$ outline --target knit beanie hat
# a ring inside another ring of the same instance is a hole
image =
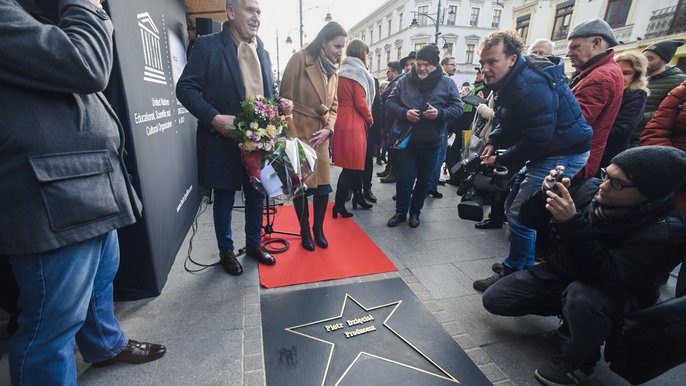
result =
[[[642,146],[628,149],[615,156],[611,161],[622,170],[637,188],[642,195],[650,200],[658,200],[666,197],[682,185],[686,177],[686,152],[672,147],[660,146]]]
[[[664,60],[667,62],[670,62],[676,52],[677,48],[686,43],[686,40],[682,39],[673,39],[656,43],[648,47],[643,51],[653,51]]]
[[[438,47],[432,44],[427,44],[418,51],[416,58],[418,60],[424,60],[435,66],[439,66],[440,59],[439,57],[440,53]]]
[[[579,37],[585,37],[600,36],[604,38],[606,42],[608,42],[611,47],[618,45],[619,43],[615,37],[612,28],[607,22],[600,18],[596,18],[582,22],[575,26],[568,36],[568,40],[570,40]]]

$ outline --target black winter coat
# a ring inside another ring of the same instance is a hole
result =
[[[199,37],[183,72],[177,84],[176,90],[178,99],[191,114],[198,119],[197,138],[197,154],[199,183],[202,187],[232,190],[240,190],[245,172],[237,143],[232,139],[224,137],[215,131],[211,125],[211,121],[217,114],[237,115],[242,111],[240,104],[245,98],[245,89],[238,60],[236,46],[231,36],[229,23],[225,21],[222,32]],[[273,97],[273,86],[270,57],[263,47],[262,41],[258,38],[257,43],[257,53],[260,61],[265,97]]]
[[[551,222],[553,239],[557,240],[557,252],[546,256],[542,268],[551,270],[570,281],[581,280],[589,283],[602,290],[614,292],[622,291],[633,296],[638,301],[641,308],[654,304],[657,299],[661,279],[683,260],[686,247],[686,222],[671,199],[654,212],[639,218],[632,219],[631,224],[625,222],[607,223],[592,223],[590,202],[597,194],[601,179],[588,179],[570,191],[577,207],[577,215],[570,221],[563,223]],[[545,226],[539,221],[545,218],[544,201],[540,201],[541,194],[537,193],[522,209],[522,220],[529,225],[535,225],[525,219],[537,218],[540,223],[534,227]],[[527,205],[538,200],[543,205]]]
[[[600,166],[607,167],[613,157],[629,147],[629,139],[632,132],[636,130],[643,117],[647,96],[645,90],[624,90],[621,106],[612,128],[608,136],[607,142]]]

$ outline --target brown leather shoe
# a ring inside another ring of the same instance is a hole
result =
[[[107,360],[94,363],[90,366],[98,368],[108,366],[117,363],[142,364],[159,359],[166,353],[166,347],[163,345],[137,341],[130,339],[129,340],[126,347],[117,355]]]
[[[238,261],[233,251],[234,250],[226,250],[224,251],[220,251],[220,259],[224,270],[229,274],[236,276],[243,274],[243,269],[241,265]]]
[[[259,245],[252,245],[250,246],[246,246],[246,255],[256,258],[258,262],[262,263],[266,265],[272,265],[276,264],[275,258],[267,251]]]

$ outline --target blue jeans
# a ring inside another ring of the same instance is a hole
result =
[[[550,157],[535,161],[529,161],[518,175],[509,198],[506,203],[506,214],[511,236],[509,256],[502,263],[513,270],[521,270],[534,266],[535,258],[536,231],[525,226],[519,221],[519,215],[522,204],[527,200],[541,187],[543,180],[555,166],[561,165],[565,167],[565,174],[571,178],[584,166],[591,152],[586,152],[581,154]]]
[[[119,248],[116,230],[95,238],[44,253],[8,256],[20,290],[19,304],[21,311],[18,320],[19,328],[9,343],[10,372],[13,385],[76,385],[77,375],[74,354],[74,342],[78,345],[85,362],[98,362],[114,357],[126,347],[128,340],[114,314],[113,297],[113,281],[119,266]]]
[[[233,250],[234,246],[232,235],[231,223],[236,191],[230,190],[214,189],[214,196],[213,213],[215,234],[220,251]],[[245,237],[247,246],[259,245],[261,240],[261,236],[264,202],[266,198],[253,187],[244,172],[244,178],[242,183],[243,191],[245,195]]]
[[[440,146],[438,155],[437,160],[433,174],[429,182],[429,191],[437,191],[437,187],[438,181],[440,177],[441,172],[441,168],[445,160],[448,146],[448,132],[446,131],[442,136],[442,141]]]
[[[429,183],[434,171],[439,153],[440,147],[432,149],[416,149],[410,146],[406,149],[398,151],[397,167],[398,173],[396,181],[396,213],[406,215],[409,209],[410,215],[419,215],[423,207],[424,201],[429,190]]]

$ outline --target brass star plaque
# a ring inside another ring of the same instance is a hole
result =
[[[400,278],[378,281],[262,295],[261,299],[266,376],[268,385],[459,385],[491,385],[483,374]]]

